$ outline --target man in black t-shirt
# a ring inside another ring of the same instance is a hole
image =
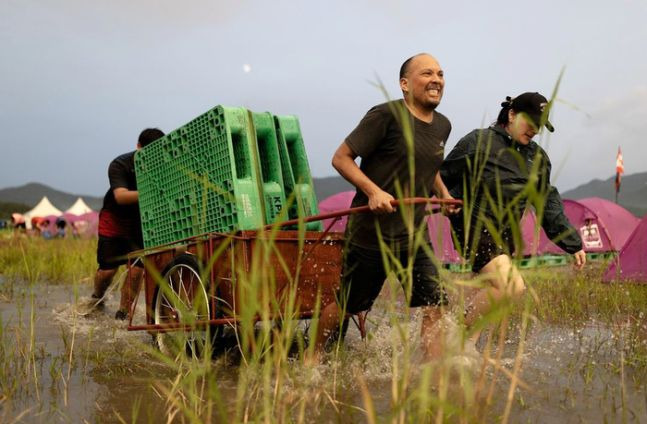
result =
[[[441,307],[446,301],[435,265],[416,239],[421,234],[423,243],[429,244],[425,220],[425,205],[395,209],[390,202],[396,198],[437,196],[442,199],[452,199],[438,173],[443,160],[444,146],[451,130],[451,124],[445,116],[435,110],[441,100],[444,87],[443,71],[434,57],[424,53],[412,57],[403,63],[400,72],[400,85],[405,99],[390,102],[373,107],[335,152],[332,163],[338,172],[358,189],[351,207],[368,205],[373,213],[352,215],[349,219],[346,232],[348,245],[344,255],[343,272],[338,302],[324,306],[321,313],[314,358],[307,358],[312,362],[317,362],[327,340],[339,328],[342,309],[349,314],[369,310],[380,291],[389,270],[406,269],[408,262],[413,260],[413,281],[408,281],[405,275],[397,273],[411,307],[423,306],[422,336],[423,348],[428,358],[439,356],[441,349],[435,335],[430,333],[433,323],[441,318]],[[358,155],[362,159],[359,166],[354,162]],[[382,255],[387,250],[393,255]]]
[[[143,248],[143,244],[138,203],[138,196],[134,163],[135,150],[117,157],[110,163],[108,171],[110,187],[105,196],[99,216],[97,259],[98,267],[95,277],[92,298],[95,306],[102,306],[104,294],[110,285],[116,273],[119,266],[127,262],[126,256],[132,251]],[[115,316],[116,319],[126,319],[135,295],[139,290],[143,268],[139,261],[122,287],[121,294],[120,307]],[[138,139],[137,150],[146,146],[164,135],[162,131],[156,128],[150,128],[142,131]]]

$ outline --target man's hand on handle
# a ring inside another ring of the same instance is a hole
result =
[[[391,201],[395,200],[393,196],[386,192],[382,190],[377,190],[368,196],[368,206],[372,212],[378,214],[383,214],[395,212],[395,208],[391,205]]]

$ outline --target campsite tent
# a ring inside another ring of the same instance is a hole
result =
[[[59,216],[63,213],[60,210],[53,206],[45,195],[36,206],[32,209],[24,214],[23,214],[25,222],[27,229],[31,229],[31,222],[32,218],[39,217],[55,216]]]
[[[428,216],[428,221],[427,221],[429,236],[435,254],[442,263],[461,263],[462,259],[454,246],[451,231],[451,225],[449,219],[440,213],[435,213]]]
[[[631,233],[640,220],[621,206],[601,198],[592,197],[576,200],[564,199],[564,211],[572,225],[578,231],[583,241],[585,252],[603,252],[620,250]],[[535,235],[536,217],[532,211],[527,211],[522,220],[522,231],[524,242],[524,256],[530,256],[550,254],[565,254],[565,252],[548,238],[545,232],[540,227],[538,236]]]
[[[531,210],[527,210],[522,219],[521,224],[521,228],[524,244],[523,256],[538,256],[550,254],[556,254],[560,255],[566,253],[549,239],[542,227],[537,228],[536,214]]]
[[[83,238],[88,238],[92,237],[97,236],[98,230],[99,213],[95,211],[92,211],[79,216],[71,223],[76,228],[77,236]]]
[[[596,252],[619,251],[622,247],[640,220],[621,206],[604,199],[593,197],[576,200],[564,199],[564,205],[565,213],[582,238],[585,252]]]
[[[65,211],[64,215],[72,215],[79,216],[89,212],[92,212],[92,210],[84,201],[80,196],[73,205]]]
[[[318,205],[320,214],[324,214],[350,208],[351,203],[356,191],[345,191],[332,195],[321,201]],[[344,232],[348,220],[348,216],[344,216],[337,220],[330,229],[330,231],[339,232]],[[325,230],[335,219],[328,219],[323,221],[323,226]]]
[[[451,229],[449,221],[446,217],[439,213],[430,215],[427,223],[429,235],[434,251],[442,263],[460,263],[461,259],[453,245],[451,234]],[[322,214],[350,208],[355,191],[347,191],[335,194],[323,200],[319,204],[319,210]],[[344,232],[348,220],[348,216],[340,218],[331,228],[331,231]],[[334,220],[328,218],[323,224],[325,229]]]
[[[640,220],[624,208],[606,200],[598,198],[587,198],[579,200],[564,199],[564,206],[565,212],[571,223],[580,234],[584,243],[584,250],[588,252],[596,252],[619,251]],[[527,211],[522,220],[522,233],[524,241],[524,256],[537,256],[549,254],[565,254],[565,252],[549,239],[543,229],[539,228],[536,235],[536,217],[532,211]],[[444,263],[460,263],[461,259],[453,245],[449,220],[440,214],[432,214],[428,220],[428,227],[430,239],[439,258]],[[350,191],[336,194],[322,201],[319,205],[320,212],[324,213],[349,208],[354,192]],[[347,221],[345,217],[332,226],[332,231],[343,231]],[[324,223],[324,228],[329,224],[330,220]]]
[[[608,282],[616,280],[647,281],[647,241],[647,216],[646,214],[633,231],[620,251],[618,257],[611,262],[603,277],[604,281]]]

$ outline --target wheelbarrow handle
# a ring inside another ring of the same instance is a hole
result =
[[[274,224],[268,225],[264,228],[280,227],[296,225],[300,222],[306,223],[345,216],[360,213],[365,213],[370,212],[370,207],[368,205],[341,210],[328,213],[305,217],[301,219],[295,219]],[[435,204],[440,205],[451,205],[462,206],[462,200],[456,199],[442,199],[432,198],[415,197],[411,198],[406,198],[399,200],[391,200],[390,202],[392,206],[396,207],[400,205]]]

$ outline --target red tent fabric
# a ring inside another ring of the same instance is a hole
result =
[[[593,197],[576,200],[564,199],[564,205],[565,213],[574,227],[578,230],[583,241],[585,252],[593,252],[619,251],[622,247],[633,230],[638,224],[640,220],[624,208],[614,203],[604,199]]]
[[[590,209],[595,212],[599,219],[603,220],[613,244],[614,250],[620,250],[624,245],[641,220],[630,212],[621,206],[608,200],[595,197],[579,199],[578,202],[586,206]]]
[[[98,229],[99,213],[95,211],[92,211],[78,216],[72,223],[76,228],[77,235],[82,238],[87,238],[96,237],[98,233]]]
[[[625,243],[632,231],[638,224],[640,220],[619,205],[600,198],[587,198],[579,200],[564,199],[564,206],[565,212],[574,228],[579,232],[584,244],[584,251],[589,252],[597,252],[618,251]],[[444,263],[460,263],[462,259],[454,247],[451,235],[451,229],[448,218],[437,213],[429,216],[428,221],[428,231],[435,252],[440,261]],[[550,254],[565,254],[565,252],[549,239],[541,227],[536,236],[536,217],[532,211],[528,211],[524,216],[521,223],[521,228],[524,241],[524,256],[530,256]],[[348,191],[335,194],[320,202],[319,207],[321,214],[349,208],[355,191]],[[331,227],[332,231],[344,232],[348,217],[343,217]],[[324,229],[333,221],[327,219],[324,223]]]
[[[647,215],[645,215],[633,231],[620,251],[617,258],[611,262],[603,277],[603,281],[608,282],[616,280],[647,281],[647,241]]]
[[[428,216],[427,222],[429,237],[433,247],[433,250],[437,258],[443,263],[462,263],[463,261],[456,249],[455,250],[451,233],[451,225],[449,219],[440,213],[435,213]]]
[[[523,256],[539,256],[549,254],[556,254],[561,255],[566,253],[563,250],[550,240],[543,229],[541,227],[537,228],[537,222],[535,213],[531,210],[527,210],[522,219],[521,224],[521,228],[524,244]]]
[[[320,214],[329,213],[350,208],[351,203],[356,191],[345,191],[332,195],[321,201],[318,205]],[[348,220],[348,216],[344,216],[337,220],[330,229],[330,231],[337,232],[344,232]],[[323,221],[323,228],[326,229],[332,223],[334,219],[328,219]]]
[[[429,235],[435,253],[439,260],[444,263],[460,263],[462,261],[458,253],[454,248],[451,235],[451,229],[449,221],[446,217],[439,213],[436,213],[429,216],[427,223]],[[323,200],[319,204],[319,209],[320,213],[329,213],[349,208],[356,191],[348,191],[335,194]],[[340,218],[331,228],[331,231],[344,232],[348,220],[348,216]],[[328,219],[323,222],[324,230],[334,219]]]
[[[585,252],[597,252],[618,251],[623,245],[640,220],[621,206],[604,199],[592,197],[577,200],[563,199],[565,213],[573,226],[578,232],[582,238]],[[529,210],[522,219],[522,231],[524,242],[524,256],[551,254],[565,254],[565,252],[549,239],[543,229],[539,228],[539,235],[535,236],[536,216]]]

